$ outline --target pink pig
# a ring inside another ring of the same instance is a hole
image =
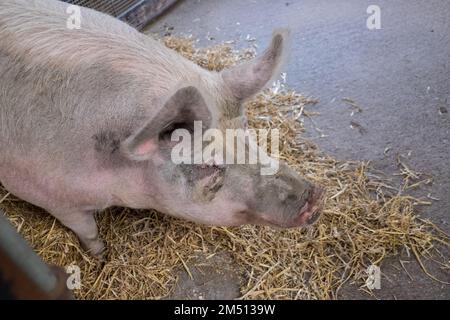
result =
[[[275,175],[260,175],[260,165],[199,165],[175,164],[171,159],[171,133],[180,127],[191,131],[194,121],[202,121],[205,128],[229,129],[243,127],[243,102],[261,90],[277,73],[284,57],[288,31],[275,32],[269,47],[260,57],[222,72],[211,72],[203,69],[151,38],[112,17],[87,9],[81,9],[81,29],[67,29],[67,4],[54,0],[2,0],[0,6],[0,182],[14,195],[46,210],[77,234],[82,244],[94,255],[100,254],[105,246],[98,234],[94,213],[109,207],[152,208],[168,214],[205,224],[226,226],[248,224],[295,227],[311,223],[317,219],[323,191],[306,181],[283,163]]]

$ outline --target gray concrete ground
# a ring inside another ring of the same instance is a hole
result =
[[[446,0],[369,0],[287,0],[283,1],[265,0],[184,0],[149,28],[154,32],[163,33],[166,26],[174,27],[173,34],[191,34],[201,39],[201,44],[206,45],[226,40],[239,40],[239,46],[248,46],[247,36],[254,37],[260,48],[268,43],[273,29],[282,26],[291,27],[293,36],[291,58],[284,69],[288,74],[288,84],[296,90],[319,99],[317,110],[322,114],[315,118],[316,125],[327,136],[322,138],[312,129],[308,131],[322,149],[341,159],[371,160],[377,168],[391,173],[396,171],[395,158],[397,154],[407,155],[407,160],[411,167],[432,176],[433,184],[420,192],[425,196],[429,193],[440,200],[422,209],[422,215],[429,218],[449,233],[450,182],[450,2]],[[376,292],[377,297],[388,299],[399,298],[450,299],[450,286],[433,281],[423,273],[415,260],[405,265],[413,279],[400,270],[398,257],[383,264],[382,290]],[[368,30],[366,26],[367,9],[373,3],[381,8],[381,30]],[[341,294],[341,298],[368,298],[350,284]],[[353,99],[364,110],[352,116],[350,107],[341,101],[345,97]],[[443,280],[450,281],[450,275],[430,267]],[[351,127],[351,122],[361,126],[363,130]],[[210,292],[200,286],[194,290]],[[215,292],[213,297],[221,297],[220,292]],[[390,148],[390,153],[384,154],[385,148]],[[191,289],[192,284],[187,284],[186,290]]]

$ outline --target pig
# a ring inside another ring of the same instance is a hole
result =
[[[154,209],[167,214],[206,225],[237,226],[246,224],[265,225],[281,228],[299,227],[313,223],[319,217],[323,196],[323,189],[304,179],[282,162],[274,175],[260,175],[260,164],[223,164],[211,163],[198,165],[176,164],[171,160],[172,132],[181,128],[191,131],[194,121],[200,121],[205,129],[214,128],[221,130],[246,127],[243,103],[262,90],[278,73],[286,54],[289,31],[276,30],[267,49],[254,59],[219,72],[208,71],[193,63],[149,36],[110,16],[88,9],[81,9],[80,28],[68,28],[67,4],[54,0],[1,0],[0,8],[0,182],[12,194],[47,211],[77,235],[83,247],[96,257],[104,251],[104,242],[100,239],[94,213],[113,206],[141,209]]]

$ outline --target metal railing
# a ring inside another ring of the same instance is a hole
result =
[[[139,30],[143,29],[145,26],[164,12],[179,0],[62,0],[65,2],[90,8],[109,14],[132,25]]]
[[[72,299],[72,295],[66,286],[67,275],[62,269],[55,266],[50,266],[44,263],[34,251],[29,247],[27,243],[16,231],[6,218],[2,210],[0,208],[0,299]]]

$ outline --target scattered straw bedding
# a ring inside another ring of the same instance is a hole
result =
[[[0,188],[0,206],[7,211],[7,216],[46,262],[62,266],[77,264],[82,269],[82,289],[75,291],[77,299],[136,299],[163,298],[169,296],[176,282],[177,269],[186,268],[200,256],[211,258],[216,253],[226,253],[232,257],[236,270],[242,277],[241,288],[242,298],[251,299],[329,299],[337,298],[341,286],[348,281],[355,282],[364,288],[367,267],[372,264],[379,266],[386,257],[395,255],[405,248],[419,259],[437,257],[439,266],[449,271],[448,259],[436,250],[436,243],[449,247],[449,237],[430,222],[417,218],[415,211],[416,199],[398,193],[381,174],[375,174],[365,162],[339,161],[319,151],[315,145],[302,137],[303,119],[309,115],[304,108],[316,102],[290,90],[273,91],[269,89],[248,103],[248,114],[251,128],[278,128],[281,133],[281,158],[308,179],[326,187],[327,197],[322,219],[311,228],[280,231],[265,227],[246,226],[234,228],[206,227],[174,218],[152,211],[137,211],[119,208],[110,209],[98,215],[101,237],[107,241],[108,253],[104,264],[90,257],[80,248],[77,238],[48,214],[9,195]],[[206,49],[195,49],[193,40],[166,36],[163,40],[166,45],[206,68],[218,70],[253,56],[253,50],[235,51],[225,44]]]

